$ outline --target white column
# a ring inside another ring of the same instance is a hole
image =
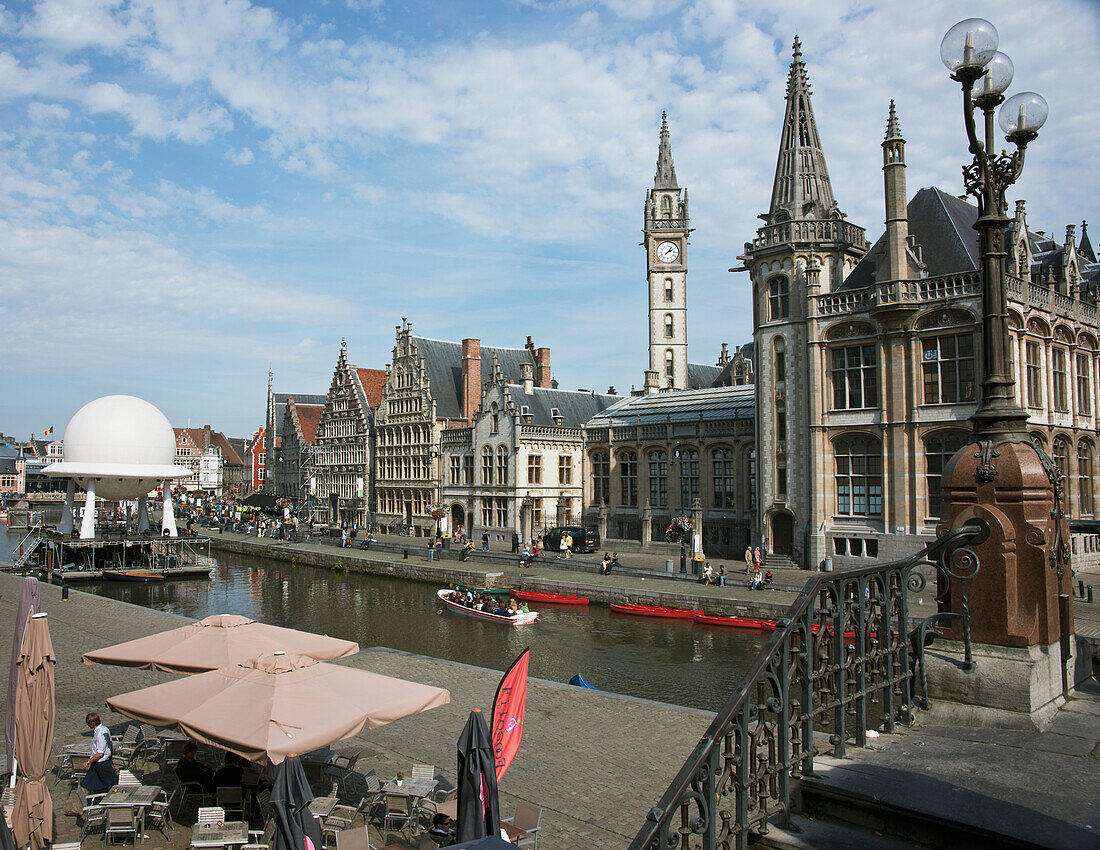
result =
[[[162,482],[163,504],[162,533],[167,532],[169,537],[178,537],[178,531],[176,525],[170,487],[170,480],[165,480]]]
[[[80,539],[93,539],[95,535],[95,480],[90,478],[87,484],[85,506],[81,524]]]
[[[67,484],[66,495],[58,528],[59,533],[64,534],[71,534],[74,528],[74,513],[75,491],[76,484],[74,479],[70,479]]]
[[[150,526],[147,503],[147,496],[141,495],[138,499],[138,513],[137,532],[142,535],[149,530]]]

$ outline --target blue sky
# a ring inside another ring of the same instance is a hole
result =
[[[645,189],[652,185],[660,114],[668,109],[678,179],[690,192],[694,232],[689,257],[689,357],[713,363],[723,341],[735,347],[752,337],[747,277],[728,273],[770,199],[791,40],[799,32],[813,87],[814,105],[838,203],[873,239],[882,230],[881,142],[889,99],[895,98],[907,147],[909,193],[933,184],[958,194],[965,151],[958,92],[938,60],[939,40],[955,21],[988,7],[1017,72],[1011,91],[1037,90],[1051,102],[1051,119],[1033,147],[1015,197],[1026,197],[1031,227],[1063,236],[1065,225],[1096,217],[1099,106],[1090,93],[1099,77],[1100,10],[1085,0],[984,4],[785,0],[518,0],[474,3],[355,0],[259,4],[238,0],[47,0],[0,5],[0,399],[0,431],[24,437],[54,424],[60,434],[73,411],[99,395],[122,392],[150,399],[177,425],[207,423],[234,436],[248,435],[262,420],[268,367],[280,391],[325,393],[343,336],[358,366],[384,368],[402,316],[426,336],[520,346],[528,336],[552,350],[553,371],[563,387],[629,390],[646,368],[645,263],[639,243]]]

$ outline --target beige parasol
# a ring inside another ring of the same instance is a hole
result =
[[[195,739],[238,754],[250,760],[280,763],[287,753],[305,753],[359,733],[367,725],[372,728],[449,703],[451,694],[446,690],[339,665],[322,663],[306,656],[272,653],[242,664],[167,682],[107,699],[109,708],[142,722],[177,730]]]
[[[198,673],[235,665],[263,654],[281,650],[325,661],[352,655],[359,651],[358,643],[301,631],[264,624],[239,615],[222,614],[211,616],[183,627],[155,634],[84,654],[82,658],[85,664],[103,664],[153,669],[176,673]]]
[[[56,662],[45,614],[36,614],[29,619],[24,634],[19,666],[16,700],[16,731],[15,750],[21,775],[16,802],[12,815],[13,834],[17,846],[21,848],[30,844],[31,850],[41,850],[53,841],[53,805],[45,780],[53,740],[55,716],[54,691],[54,666]]]

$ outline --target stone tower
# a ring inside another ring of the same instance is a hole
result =
[[[909,279],[908,244],[908,221],[905,168],[905,141],[901,134],[894,103],[891,99],[885,138],[882,144],[885,200],[886,260],[878,269],[877,279],[885,281]]]
[[[846,221],[835,200],[811,102],[810,87],[799,40],[795,37],[789,73],[784,116],[770,207],[754,241],[745,245],[741,269],[750,273],[753,290],[754,336],[756,354],[758,491],[762,535],[772,553],[789,556],[798,564],[813,567],[824,554],[824,539],[811,524],[811,517],[822,515],[809,500],[824,498],[823,487],[814,487],[815,461],[825,457],[820,431],[811,432],[810,423],[820,421],[820,385],[827,370],[811,319],[816,296],[837,288],[869,247],[863,229]]]
[[[645,379],[646,392],[688,388],[687,357],[686,248],[688,243],[689,227],[687,190],[678,188],[672,156],[666,116],[663,112],[654,187],[647,193],[644,211],[643,245],[646,251],[649,304],[649,364]]]

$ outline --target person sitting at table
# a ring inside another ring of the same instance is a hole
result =
[[[205,793],[212,793],[215,787],[213,783],[213,770],[199,762],[196,757],[199,746],[193,741],[188,741],[182,751],[182,755],[175,767],[175,772],[181,783],[197,783],[202,787]]]
[[[239,764],[240,760],[236,754],[226,751],[223,766],[213,774],[213,782],[214,788],[233,787],[242,788],[243,767]]]

